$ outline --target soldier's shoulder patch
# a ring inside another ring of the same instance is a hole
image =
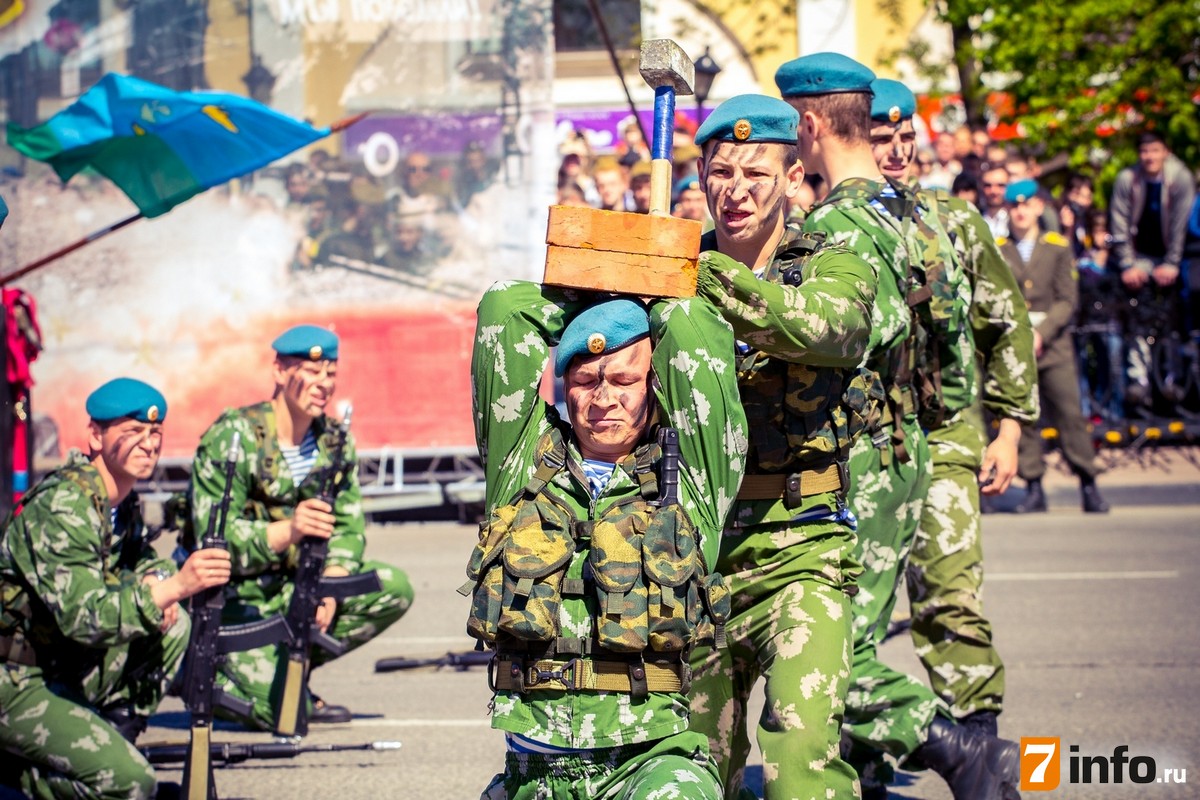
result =
[[[1065,247],[1069,246],[1069,242],[1062,234],[1051,231],[1045,233],[1042,238],[1043,242],[1056,246]]]
[[[998,246],[1002,246],[1008,242],[1007,237],[1001,236],[1000,237],[996,237],[995,241]]]

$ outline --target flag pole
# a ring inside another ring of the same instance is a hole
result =
[[[139,212],[96,231],[78,240],[9,273],[0,276],[0,286],[4,286],[28,274],[93,242],[144,218],[144,214]],[[329,126],[330,134],[339,132],[368,116],[369,112],[364,112],[336,121]]]

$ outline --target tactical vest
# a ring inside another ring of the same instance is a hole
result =
[[[738,358],[738,383],[750,438],[749,473],[784,473],[800,470],[818,469],[847,459],[853,442],[878,419],[884,391],[877,375],[871,369],[821,367],[784,361],[752,349]],[[798,287],[802,282],[804,265],[819,251],[834,248],[825,246],[823,233],[804,235],[796,226],[789,224],[773,259],[762,275],[764,280]]]
[[[459,591],[472,599],[467,633],[501,652],[549,658],[562,654],[619,660],[637,654],[683,660],[697,644],[723,644],[723,626],[729,615],[729,592],[720,575],[709,572],[699,548],[699,534],[678,503],[658,505],[657,465],[662,459],[658,444],[643,445],[635,451],[635,472],[641,491],[606,509],[597,520],[580,520],[550,482],[566,465],[568,451],[557,427],[540,439],[536,452],[537,469],[529,482],[509,504],[496,508],[480,526],[480,537],[467,568],[468,581]],[[595,604],[595,634],[589,641],[561,637],[559,612],[564,598],[591,596]],[[587,551],[583,580],[565,578],[574,554]]]
[[[52,622],[52,616],[22,577],[5,575],[0,577],[0,662],[52,668],[57,662],[83,673],[89,666],[79,662],[76,656],[64,657],[65,653],[83,653],[85,661],[101,659],[103,651],[71,645]],[[92,499],[93,507],[101,521],[101,560],[106,583],[114,586],[121,582],[120,576],[108,569],[112,535],[107,508],[102,498],[107,492],[98,473],[87,475],[84,464],[70,463],[54,471],[23,496],[18,506],[8,515],[0,532],[0,539],[7,536],[14,519],[33,499],[67,481],[71,482]],[[142,529],[136,493],[131,493],[117,508],[118,522],[126,531],[117,565],[118,569],[129,570],[135,568],[141,547],[146,540],[139,535]]]

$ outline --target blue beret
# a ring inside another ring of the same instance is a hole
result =
[[[129,378],[117,378],[102,385],[88,396],[85,407],[90,418],[98,422],[106,422],[125,417],[129,417],[142,422],[163,422],[167,414],[167,404],[163,395],[155,388],[141,381]]]
[[[761,142],[796,143],[799,113],[789,105],[781,100],[763,95],[743,94],[729,99],[719,105],[707,118],[697,131],[694,138],[695,145],[702,145],[710,139],[748,143]]]
[[[825,52],[800,57],[785,63],[776,72],[775,81],[783,97],[818,95],[851,92],[871,92],[871,84],[876,75],[868,68],[855,60],[841,54]]]
[[[649,321],[645,306],[630,299],[612,299],[589,307],[575,317],[566,327],[559,343],[555,360],[555,376],[561,377],[574,357],[580,355],[592,356],[616,351],[644,337],[649,335]]]
[[[313,325],[300,325],[287,330],[274,340],[272,347],[280,356],[292,356],[312,360],[337,360],[339,339],[332,331]]]
[[[678,198],[684,191],[693,189],[700,190],[701,188],[698,176],[691,175],[679,179],[674,185],[672,191],[672,196]]]
[[[871,118],[873,122],[890,123],[898,123],[913,116],[916,110],[916,99],[911,90],[899,81],[879,78],[873,81],[871,87],[874,96],[871,107]]]
[[[1010,184],[1006,189],[1005,194],[1005,201],[1008,203],[1022,203],[1036,196],[1039,188],[1037,182],[1032,179],[1023,179]]]

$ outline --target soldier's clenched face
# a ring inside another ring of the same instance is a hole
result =
[[[649,422],[651,397],[649,376],[652,348],[648,338],[644,338],[612,353],[574,359],[564,374],[564,385],[569,416],[583,457],[613,463],[632,452],[641,438]]]
[[[896,180],[907,180],[909,167],[914,157],[916,142],[916,134],[910,117],[902,121],[898,126],[888,123],[876,125],[871,128],[870,139],[873,155],[883,175]]]
[[[109,474],[117,481],[118,485],[131,483],[149,478],[158,462],[162,445],[162,423],[145,423],[129,417],[108,423],[91,422],[89,429],[89,447],[93,458],[102,458]]]
[[[743,143],[721,141],[705,149],[706,157],[699,164],[700,176],[710,212],[718,232],[727,242],[741,244],[761,242],[780,232],[785,224],[787,198],[797,196],[804,176],[803,165],[790,157],[796,150],[778,143]]]
[[[282,394],[289,409],[294,414],[299,413],[315,419],[323,414],[331,401],[336,388],[337,361],[314,361],[288,357],[277,359],[274,367],[277,393]]]

